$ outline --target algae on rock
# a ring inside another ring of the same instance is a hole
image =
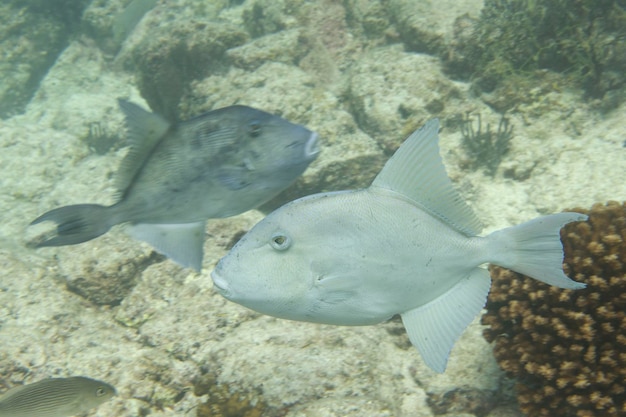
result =
[[[603,98],[607,93],[617,90],[623,90],[626,84],[626,9],[616,0],[585,0],[574,2],[563,0],[486,0],[480,18],[474,19],[463,16],[457,19],[455,36],[445,57],[446,70],[453,76],[463,79],[470,79],[478,91],[491,92],[501,85],[503,81],[512,76],[524,74],[528,77],[534,77],[535,71],[546,69],[564,75],[560,84],[573,86],[583,89],[586,96],[592,98]]]

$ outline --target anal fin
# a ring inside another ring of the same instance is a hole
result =
[[[427,304],[401,314],[402,320],[412,344],[417,348],[426,364],[435,371],[441,373],[445,371],[449,354],[454,344],[473,319],[480,313],[485,304],[491,282],[489,272],[481,268],[475,268],[469,275],[444,294]]]
[[[177,263],[184,267],[191,267],[197,271],[201,270],[202,262],[205,226],[205,222],[197,222],[199,223],[175,224],[136,224],[129,226],[128,231],[130,235],[136,239],[144,241],[150,244],[160,253],[165,255]]]

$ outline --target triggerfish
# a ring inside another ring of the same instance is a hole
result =
[[[548,215],[480,237],[480,222],[470,207],[465,203],[447,175],[438,148],[439,120],[432,119],[407,139],[386,164],[367,189],[316,194],[292,201],[271,213],[257,224],[220,260],[212,273],[215,289],[226,298],[256,311],[281,318],[337,325],[373,325],[400,314],[410,340],[429,367],[438,372],[445,371],[449,354],[456,340],[484,306],[491,283],[489,272],[481,265],[492,263],[532,277],[548,284],[567,289],[583,288],[584,284],[570,280],[562,270],[563,250],[559,233],[562,226],[570,222],[586,220],[586,216],[570,212]]]
[[[37,247],[70,245],[88,241],[105,233],[116,224],[129,223],[128,230],[131,236],[146,242],[181,265],[201,270],[206,219],[229,217],[257,207],[274,197],[294,182],[319,154],[318,135],[302,126],[290,122],[280,117],[250,107],[237,105],[214,110],[183,122],[172,124],[161,117],[127,101],[119,100],[119,106],[125,115],[131,147],[120,168],[117,177],[118,202],[110,206],[87,204],[64,206],[45,213],[30,224],[51,221],[57,224],[55,234],[38,243]]]

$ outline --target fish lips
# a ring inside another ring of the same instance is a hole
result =
[[[320,152],[319,141],[319,136],[316,132],[312,132],[307,141],[305,145],[304,153],[307,160],[313,160],[317,157]]]
[[[211,273],[211,277],[213,281],[214,288],[224,297],[228,299],[231,292],[228,287],[228,283],[223,277],[219,275],[218,269],[220,268],[219,263]]]

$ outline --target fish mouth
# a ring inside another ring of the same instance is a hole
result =
[[[312,132],[310,136],[305,145],[305,157],[309,159],[315,159],[320,152],[318,136],[317,132]]]
[[[227,298],[228,294],[230,294],[230,290],[228,288],[228,284],[224,278],[220,276],[218,272],[214,269],[211,273],[211,277],[213,281],[214,288],[223,296]]]

